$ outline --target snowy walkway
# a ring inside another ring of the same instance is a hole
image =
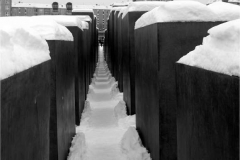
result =
[[[97,65],[94,77],[90,86],[89,87],[89,91],[82,116],[81,120],[81,124],[76,129],[77,133],[73,140],[69,155],[68,160],[135,160],[150,159],[149,155],[145,148],[141,147],[141,143],[139,141],[138,135],[135,129],[135,116],[127,116],[125,103],[123,100],[123,94],[118,92],[117,83],[111,74],[104,59],[103,49],[101,46],[99,49],[99,61]]]

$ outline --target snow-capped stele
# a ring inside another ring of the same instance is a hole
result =
[[[0,21],[1,25],[9,26],[16,25],[21,26],[27,29],[31,29],[35,31],[43,38],[47,40],[56,40],[73,41],[73,37],[70,31],[65,27],[59,24],[53,20],[51,19],[39,20],[38,18],[34,17],[3,17],[5,18],[0,18]]]
[[[207,6],[199,2],[193,1],[168,1],[170,2],[163,3],[159,5],[159,6],[144,14],[136,21],[135,25],[135,29],[136,29],[153,24],[157,23],[166,22],[199,22],[214,21],[218,21],[216,14],[210,10]]]
[[[89,24],[87,22],[83,21],[82,22],[82,28],[85,29],[89,29]]]
[[[114,14],[118,11],[119,11],[124,8],[126,7],[116,7],[114,10]]]
[[[223,2],[216,2],[214,3],[213,3],[209,5],[208,4],[208,8],[212,11],[217,15],[219,20],[222,21],[228,21],[238,19],[240,18],[240,6],[234,4]]]
[[[33,31],[17,25],[7,26],[1,25],[0,28],[0,58],[0,80],[6,79],[7,78],[17,73],[21,72],[48,60],[50,60],[49,50],[47,42],[40,36],[39,37],[38,33]]]
[[[121,19],[122,17],[123,12],[124,13],[127,8],[128,7],[122,7],[119,12],[118,17],[119,18],[121,14]]]
[[[86,15],[75,15],[73,16],[79,17],[82,21],[91,22],[92,22],[92,20],[90,16]]]
[[[82,24],[82,20],[76,16],[69,16],[59,15],[56,15],[52,16],[36,16],[35,18],[43,19],[42,20],[43,22],[44,18],[48,18],[53,20],[57,22],[59,24],[65,26],[76,26],[83,30]]]
[[[201,68],[229,75],[234,75],[240,77],[240,23],[240,19],[224,23],[210,29],[207,33],[211,34],[203,39],[203,44],[197,47],[192,51],[180,59],[178,62],[184,64]]]
[[[127,13],[131,12],[144,11],[149,11],[155,8],[164,3],[167,3],[163,1],[139,1],[137,2],[131,2],[127,8],[123,13],[122,17],[124,18],[127,14]]]

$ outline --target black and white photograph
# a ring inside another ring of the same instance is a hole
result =
[[[240,160],[240,85],[240,0],[108,0],[0,0],[0,160]]]

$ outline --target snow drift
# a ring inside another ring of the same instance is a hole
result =
[[[228,21],[238,19],[240,18],[240,6],[229,3],[221,2],[217,2],[213,3],[209,5],[208,6],[209,9],[214,12],[219,20],[224,21]]]
[[[88,120],[89,116],[90,117],[92,110],[90,106],[90,102],[86,100],[84,106],[83,112],[82,113],[81,122],[84,121]]]
[[[203,44],[197,47],[192,51],[186,55],[181,58],[178,62],[184,64],[201,68],[225,74],[230,75],[240,76],[240,37],[240,19],[232,21],[230,21],[219,25],[210,29],[207,33],[211,34],[203,39]]]
[[[44,15],[46,16],[35,16],[34,18],[38,19],[42,21],[45,21],[45,19],[51,19],[55,21],[59,24],[65,26],[75,26],[81,29],[82,31],[83,29],[83,25],[82,21],[79,17],[75,16],[68,16],[60,15],[48,16]]]
[[[125,9],[124,9],[122,17],[123,19],[127,14],[127,13],[131,12],[142,11],[149,11],[160,5],[167,2],[162,1],[140,1],[138,2],[131,2],[127,8]]]
[[[196,22],[217,21],[218,21],[218,18],[214,12],[210,10],[207,6],[199,2],[193,1],[171,1],[164,3],[160,3],[159,6],[144,14],[136,21],[135,25],[135,29],[136,29],[153,24],[161,22],[187,22],[191,21]]]
[[[128,159],[129,160],[151,160],[150,155],[147,150],[143,146],[139,136],[138,133],[134,127],[129,127],[125,134],[124,135],[121,141],[121,145],[122,153],[126,155]]]
[[[0,58],[1,56],[0,62],[1,60],[0,67],[0,80],[7,78],[15,74],[25,70],[51,59],[49,53],[50,53],[48,45],[46,41],[36,32],[32,30],[29,30],[23,27],[16,25],[6,26],[8,25],[1,25],[0,28]]]
[[[124,101],[120,100],[122,101],[118,101],[120,102],[115,106],[114,110],[114,114],[117,119],[123,118],[127,117],[126,109],[126,105]]]
[[[78,133],[77,133],[75,137],[73,139],[69,154],[67,160],[83,160],[86,158],[84,158],[86,154],[87,148],[85,140],[85,136],[84,133],[80,132]]]
[[[1,27],[2,26],[10,27],[14,26],[18,26],[30,30],[30,29],[36,31],[40,36],[46,40],[56,40],[73,41],[73,37],[70,31],[65,27],[59,24],[53,20],[51,19],[39,20],[38,18],[34,17],[3,17],[5,18],[0,18]]]

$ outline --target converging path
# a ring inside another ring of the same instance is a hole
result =
[[[103,51],[100,47],[99,54],[99,60],[98,67],[95,72],[96,76],[95,85],[91,86],[94,93],[93,98],[88,100],[90,103],[91,110],[91,114],[89,118],[88,123],[87,129],[82,131],[85,135],[86,140],[86,144],[88,148],[86,156],[86,160],[125,160],[126,158],[121,152],[120,146],[120,142],[122,137],[126,130],[121,128],[118,126],[116,117],[114,115],[114,108],[118,103],[120,99],[111,99],[111,83],[109,86],[108,84],[110,80],[109,77],[111,75],[106,73],[109,71],[104,62]],[[104,98],[100,99],[97,98]],[[80,129],[81,131],[81,126]]]
[[[135,129],[135,116],[126,116],[126,106],[123,100],[123,94],[119,92],[117,85],[118,84],[112,76],[110,72],[104,59],[104,54],[103,49],[101,46],[99,49],[99,58],[91,85],[89,86],[89,90],[85,104],[84,110],[82,114],[80,126],[76,126],[77,133],[72,142],[72,147],[70,148],[70,152],[68,160],[144,160],[149,160],[150,157],[145,148],[142,147],[140,142],[139,137]]]
[[[89,86],[89,90],[85,104],[84,110],[82,114],[80,126],[77,126],[76,131],[77,133],[72,142],[72,146],[69,153],[68,160],[129,160],[127,152],[123,153],[124,144],[122,138],[123,140],[124,135],[131,125],[135,129],[135,116],[127,116],[125,103],[123,100],[123,94],[118,91],[117,84],[118,84],[112,76],[110,72],[104,59],[103,47],[99,47],[99,59],[97,65],[96,70],[93,76],[91,85]],[[136,137],[138,143],[138,134]]]

